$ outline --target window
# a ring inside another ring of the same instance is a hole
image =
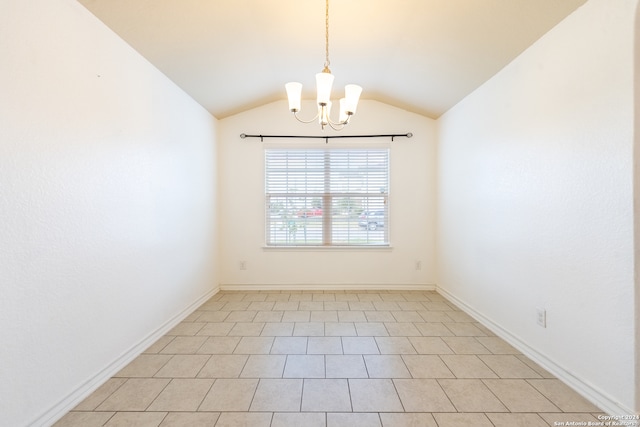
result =
[[[389,150],[385,149],[265,149],[266,175],[265,180],[266,246],[363,246],[388,245],[388,228]]]

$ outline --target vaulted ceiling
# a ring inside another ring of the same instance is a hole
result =
[[[345,84],[356,83],[363,87],[362,98],[377,100],[434,118],[438,117],[487,80],[587,0],[330,0],[330,50],[331,70],[335,77],[334,98],[338,98]],[[323,68],[325,52],[325,0],[77,0],[216,117],[221,118],[270,102],[286,98],[284,83],[299,80],[304,86],[303,98],[314,98],[315,84],[314,75]]]

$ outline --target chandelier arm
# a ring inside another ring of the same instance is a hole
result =
[[[338,131],[342,130],[345,127],[346,123],[334,123],[333,121],[329,120],[327,123],[333,130]]]
[[[318,119],[319,115],[318,113],[314,118],[313,118],[307,121],[300,118],[298,116],[297,112],[294,111],[293,114],[294,116],[299,122],[307,124],[312,122]]]
[[[342,125],[346,125],[348,124],[350,119],[352,116],[352,114],[348,114],[345,120],[341,122],[338,122]]]
[[[341,129],[348,124],[350,119],[352,116],[352,114],[349,114],[345,120],[343,121],[334,122],[329,116],[328,118],[328,122],[330,125],[341,126],[340,129],[337,129],[332,126],[333,129],[335,130],[339,130]]]

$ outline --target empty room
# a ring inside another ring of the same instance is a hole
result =
[[[639,98],[638,0],[401,0],[0,0],[0,426],[123,426],[376,427],[640,426],[640,293],[638,289],[638,112]]]

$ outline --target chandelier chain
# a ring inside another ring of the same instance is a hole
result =
[[[314,118],[308,121],[300,118],[298,114],[301,108],[301,102],[302,84],[298,82],[290,82],[285,85],[289,103],[289,109],[297,120],[303,123],[309,123],[318,119],[319,123],[323,129],[328,126],[337,131],[343,129],[349,122],[351,117],[355,114],[358,102],[362,89],[359,85],[351,84],[345,85],[345,97],[340,99],[340,111],[338,121],[333,121],[330,116],[331,102],[331,89],[334,78],[329,68],[330,64],[329,53],[329,0],[325,0],[325,59],[324,68],[321,73],[316,74],[317,92],[317,99],[318,113]]]
[[[330,72],[329,67],[330,63],[329,56],[329,0],[326,0],[325,17],[325,62],[324,66],[326,71]]]

